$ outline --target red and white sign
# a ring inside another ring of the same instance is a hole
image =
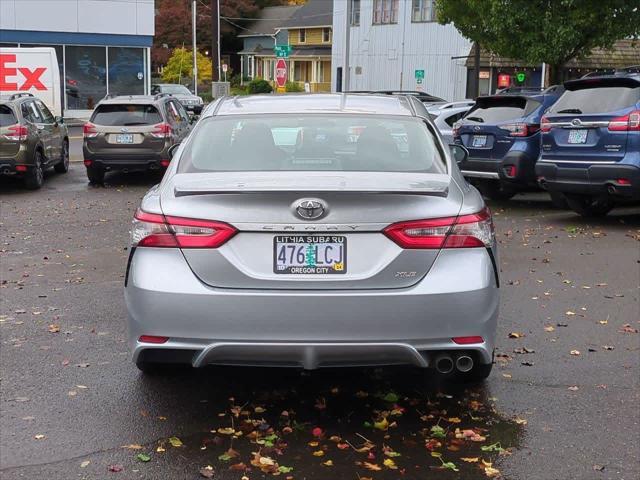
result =
[[[276,82],[278,87],[284,87],[286,83],[287,79],[287,64],[285,60],[281,58],[279,58],[276,63],[275,72],[275,76]]]
[[[499,88],[505,88],[510,86],[511,82],[511,78],[510,74],[502,73],[498,75],[498,79],[497,84]]]
[[[0,94],[5,95],[22,92],[28,92],[41,99],[55,115],[61,115],[60,86],[60,77],[55,49],[48,47],[24,48],[10,48],[2,47],[0,51]]]

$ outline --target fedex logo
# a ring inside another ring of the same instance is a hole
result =
[[[16,63],[16,54],[0,54],[0,91],[27,91],[33,88],[36,90],[47,90],[46,86],[42,83],[40,79],[47,69],[44,67],[37,67],[32,70],[25,67],[13,67]],[[16,82],[19,78],[18,71],[24,79],[20,85]]]

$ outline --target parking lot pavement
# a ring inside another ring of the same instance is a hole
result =
[[[569,212],[553,210],[544,194],[517,195],[512,201],[492,205],[500,247],[502,303],[494,371],[485,386],[466,389],[445,384],[432,377],[425,379],[412,369],[313,371],[211,368],[159,378],[143,378],[131,362],[125,339],[123,288],[130,220],[144,191],[159,179],[137,175],[108,177],[105,188],[88,187],[82,164],[75,164],[67,175],[49,174],[42,190],[30,193],[10,179],[0,179],[1,331],[0,475],[3,479],[204,478],[211,474],[219,479],[261,478],[280,466],[283,478],[307,479],[486,478],[497,468],[508,479],[639,479],[639,308],[640,209],[618,209],[606,218],[588,222]]]

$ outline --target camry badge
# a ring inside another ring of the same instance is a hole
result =
[[[325,213],[326,208],[321,201],[314,199],[304,199],[297,202],[295,208],[297,215],[303,219],[307,220],[311,220],[319,218]]]

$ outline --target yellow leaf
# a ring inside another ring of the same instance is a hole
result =
[[[521,425],[527,425],[528,421],[526,419],[520,418],[519,417],[514,419],[515,423]]]
[[[524,333],[516,332],[512,332],[507,336],[510,338],[522,338],[526,335]]]
[[[328,460],[324,462],[323,461],[323,465],[330,467],[333,466],[333,462],[332,460]]]
[[[373,471],[379,471],[383,469],[379,466],[379,465],[367,462],[364,462],[363,465],[366,469]]]
[[[163,446],[159,446],[156,448],[156,452],[161,453],[165,452],[166,451],[164,447]]]
[[[374,422],[374,428],[384,431],[388,430],[389,424],[386,418],[384,418],[380,421],[376,422]]]
[[[308,445],[312,447],[317,447],[319,444],[319,442],[315,441],[310,441],[312,442],[308,442]]]
[[[265,412],[266,410],[265,408],[261,407],[256,407],[254,410],[254,412],[260,414]]]
[[[318,450],[313,452],[313,456],[319,457],[324,456],[325,452],[322,450]]]
[[[555,327],[551,325],[548,325],[544,327],[544,330],[548,332],[551,332],[555,330]]]
[[[216,431],[220,434],[225,435],[232,435],[236,432],[235,431],[233,428],[229,427],[225,428],[220,428]]]
[[[388,458],[383,461],[383,465],[391,469],[396,469],[398,468],[395,463],[391,458]]]
[[[86,468],[90,463],[90,461],[88,460],[84,460],[86,461],[81,462],[80,467],[82,468]]]
[[[461,423],[461,419],[457,417],[450,417],[449,419],[448,417],[448,422],[453,423]]]
[[[492,467],[485,467],[485,469],[484,471],[487,477],[492,478],[497,476],[501,473],[500,472],[499,470]]]
[[[479,457],[463,457],[459,459],[461,460],[469,463],[476,463],[479,461]]]
[[[179,447],[183,446],[183,444],[181,440],[177,437],[170,437],[169,440],[170,444],[174,447]]]
[[[431,454],[432,457],[439,458],[443,455],[439,452],[432,451]]]
[[[266,465],[271,466],[275,464],[275,461],[269,457],[263,457],[261,456],[259,460],[259,463],[263,465]]]

